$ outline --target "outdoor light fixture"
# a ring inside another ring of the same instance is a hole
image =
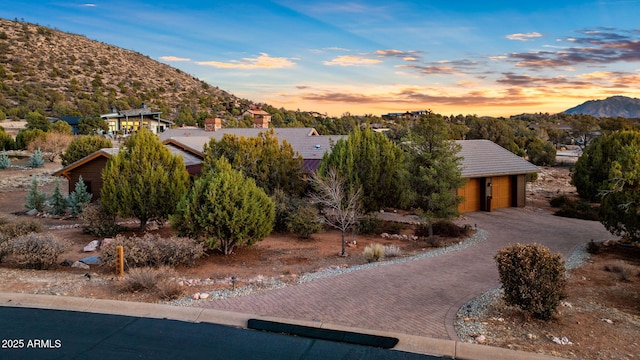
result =
[[[231,279],[233,290],[235,290],[236,277],[234,276],[232,276]]]

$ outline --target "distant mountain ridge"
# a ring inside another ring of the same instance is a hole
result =
[[[603,100],[591,100],[577,106],[564,111],[565,114],[581,114],[599,117],[619,117],[635,119],[636,118],[640,118],[640,99],[623,96],[614,96]]]

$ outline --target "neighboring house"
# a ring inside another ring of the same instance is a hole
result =
[[[340,135],[323,136],[318,134],[314,128],[274,128],[270,129],[258,128],[223,128],[219,127],[219,123],[213,122],[207,124],[208,118],[205,122],[205,129],[186,129],[180,128],[170,129],[159,135],[163,144],[180,148],[192,154],[204,158],[203,148],[206,143],[207,145],[212,138],[218,141],[226,134],[247,138],[258,136],[266,131],[273,130],[275,137],[290,144],[295,152],[299,154],[303,160],[303,166],[306,172],[310,173],[316,170],[325,153],[331,149],[331,145],[344,137]]]
[[[151,111],[153,110],[142,103],[142,107],[138,109],[123,110],[117,111],[114,109],[112,113],[99,115],[100,117],[108,123],[110,134],[130,134],[137,131],[141,127],[145,127],[154,133],[158,134],[163,132],[171,126],[174,122],[161,118],[162,111]]]
[[[458,207],[460,213],[479,211],[491,211],[498,208],[515,207],[524,207],[526,199],[526,175],[539,172],[539,168],[489,140],[460,140],[456,143],[461,144],[461,150],[458,155],[462,158],[461,165],[462,177],[470,180],[458,190],[458,195],[463,196],[464,200]]]
[[[119,148],[103,148],[53,173],[52,176],[64,176],[68,181],[68,189],[69,193],[73,192],[80,176],[82,176],[83,180],[87,187],[88,192],[92,194],[91,202],[100,199],[100,193],[103,184],[102,175],[102,171],[110,158],[118,153]],[[193,176],[200,173],[202,166],[202,159],[177,147],[167,146],[172,153],[182,156],[187,170],[191,176]]]

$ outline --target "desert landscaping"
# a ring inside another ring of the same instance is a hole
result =
[[[153,291],[122,291],[113,266],[87,265],[81,268],[60,265],[51,270],[22,269],[9,258],[5,258],[0,268],[0,291],[112,299],[143,302],[164,302],[179,306],[189,306],[222,297],[239,296],[285,286],[294,286],[305,274],[362,266],[368,263],[363,254],[365,246],[375,243],[398,248],[400,258],[428,252],[438,246],[456,243],[465,239],[443,239],[438,245],[412,239],[416,218],[410,214],[399,214],[392,211],[380,215],[388,220],[386,224],[404,236],[356,235],[348,248],[348,257],[338,256],[340,245],[340,233],[332,230],[312,235],[311,239],[300,239],[290,234],[273,234],[250,248],[238,248],[229,256],[210,252],[191,267],[179,267],[168,270],[167,276],[179,286],[181,295],[166,301]],[[568,296],[554,318],[547,322],[531,318],[521,311],[504,305],[495,291],[482,296],[483,309],[462,308],[456,319],[460,340],[575,359],[633,359],[640,351],[638,340],[640,333],[639,288],[640,248],[632,246],[623,246],[612,240],[605,246],[600,246],[581,267],[568,271]],[[45,232],[67,243],[69,247],[59,260],[73,262],[97,254],[82,251],[93,240],[105,240],[83,233],[79,219],[24,214],[24,205],[29,183],[35,175],[45,193],[51,193],[56,180],[49,175],[61,166],[58,162],[47,162],[43,168],[37,169],[16,166],[0,171],[0,202],[3,215],[15,219],[32,218],[41,223]],[[558,195],[577,196],[569,181],[569,167],[544,167],[537,180],[527,185],[527,206],[520,211],[553,211],[548,200]],[[135,234],[136,221],[124,221],[128,234]],[[172,231],[168,225],[150,231],[164,235],[170,235]],[[466,221],[463,216],[456,221],[462,225]],[[66,182],[61,181],[61,189],[66,190]]]

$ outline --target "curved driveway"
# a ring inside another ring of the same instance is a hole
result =
[[[313,321],[359,328],[381,330],[444,339],[457,340],[453,325],[456,312],[465,303],[472,298],[498,286],[498,275],[493,257],[500,248],[513,243],[540,243],[567,257],[577,245],[592,240],[604,240],[614,237],[598,222],[556,217],[543,211],[533,211],[529,209],[502,209],[490,213],[484,212],[466,214],[459,223],[475,225],[488,232],[488,239],[472,247],[431,258],[426,258],[405,263],[374,267],[257,294],[202,303],[197,306],[222,310],[277,317]]]

